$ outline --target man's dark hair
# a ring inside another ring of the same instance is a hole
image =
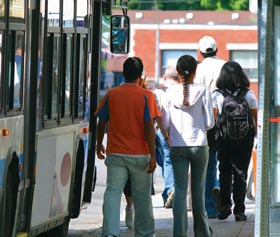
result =
[[[141,59],[137,57],[130,57],[124,62],[123,67],[123,76],[125,77],[125,81],[133,81],[137,79],[139,77],[141,77],[143,70],[143,64]]]
[[[217,50],[213,51],[212,52],[212,48],[210,52],[208,52],[204,53],[200,52],[201,54],[204,58],[216,56],[217,52]]]

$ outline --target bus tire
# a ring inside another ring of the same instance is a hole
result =
[[[45,232],[35,236],[39,237],[68,237],[69,223],[69,219],[67,219],[64,223],[50,230]]]
[[[80,140],[77,152],[76,160],[76,164],[74,182],[74,186],[72,202],[71,214],[71,218],[76,218],[79,216],[80,212],[81,197],[83,172],[84,166],[84,153],[83,142],[81,141]]]
[[[18,189],[19,183],[18,164],[19,164],[16,154],[14,154],[11,163],[10,163],[7,171],[6,182],[6,187],[5,208],[5,216],[4,223],[5,221],[4,228],[5,228],[4,232],[4,236],[8,237],[12,236],[15,217],[16,210],[17,196]]]

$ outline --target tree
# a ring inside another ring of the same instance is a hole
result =
[[[128,1],[128,9],[135,10],[150,10],[154,9],[154,1],[150,0],[132,0]]]
[[[130,0],[128,3],[128,8],[132,10],[149,10],[156,9],[155,3],[157,5],[157,9],[164,10],[217,10],[221,11],[222,10],[249,10],[249,1],[247,0],[191,0],[185,1],[187,0],[179,0],[173,1],[175,0]]]

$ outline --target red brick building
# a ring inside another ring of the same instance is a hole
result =
[[[257,94],[258,46],[257,14],[246,11],[225,11],[221,12],[213,11],[130,11],[128,13],[131,22],[130,43],[130,52],[128,56],[137,56],[142,58],[145,68],[145,73],[149,79],[158,82],[163,73],[165,67],[171,64],[175,65],[178,57],[184,54],[190,54],[199,60],[202,59],[198,49],[198,42],[201,37],[205,35],[211,35],[216,39],[218,47],[218,56],[226,60],[233,60],[240,63],[250,78],[252,86]],[[113,58],[108,61],[108,70],[117,71],[122,71],[122,63],[125,58]]]

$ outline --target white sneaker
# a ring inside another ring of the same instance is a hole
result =
[[[125,217],[125,222],[127,227],[129,228],[133,228],[134,226],[134,210],[133,206],[131,207],[126,206],[125,212],[126,210]]]

